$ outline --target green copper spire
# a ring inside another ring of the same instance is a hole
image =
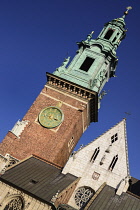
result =
[[[93,39],[92,36],[94,32],[92,32],[87,36],[86,40],[82,40],[82,41],[77,43],[79,48],[76,55],[73,59],[69,65],[68,65],[70,58],[65,59],[61,66],[58,68],[56,70],[53,74],[59,77],[79,85],[85,88],[87,88],[98,93],[99,94],[104,86],[106,82],[108,82],[109,78],[115,76],[116,67],[118,62],[117,56],[116,55],[116,51],[121,42],[126,36],[125,21],[125,17],[128,13],[128,11],[132,8],[127,6],[127,10],[121,18],[114,19],[104,25],[104,27],[99,35],[96,39]]]

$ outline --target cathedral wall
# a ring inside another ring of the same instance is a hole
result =
[[[78,184],[74,193],[69,202],[69,205],[76,207],[75,205],[75,201],[74,197],[77,189],[84,186],[90,187],[96,192],[103,183],[105,182],[110,186],[117,188],[123,179],[124,179],[129,175],[128,171],[127,152],[126,138],[125,129],[125,125],[124,121],[121,121],[120,123],[96,139],[88,145],[82,148],[78,151],[71,157],[69,159],[66,165],[63,170],[63,173],[68,173],[68,172],[76,176],[81,178]],[[118,154],[118,158],[114,167],[112,169],[110,166],[113,159]],[[93,160],[93,155],[97,147],[98,149],[99,147],[99,152],[96,158],[94,159]],[[111,137],[116,134],[117,132],[117,140],[112,143],[111,141],[112,141]]]
[[[4,156],[0,155],[0,175],[2,173],[6,165],[7,161],[7,160]]]
[[[2,182],[0,182],[0,209],[4,209],[6,205],[8,205],[10,202],[11,201],[11,204],[9,204],[14,206],[11,206],[16,208],[14,209],[17,209],[17,205],[19,205],[19,208],[22,204],[23,209],[34,210],[49,210],[53,209],[52,207],[26,194],[21,191],[14,188]],[[15,201],[17,198],[17,202],[12,202],[15,198]]]

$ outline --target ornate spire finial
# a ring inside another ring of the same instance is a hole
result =
[[[87,40],[86,38],[85,42],[89,42],[91,39],[94,32],[93,30],[87,37]]]
[[[125,19],[125,16],[129,13],[127,12],[133,8],[130,6],[129,6],[125,9],[127,9],[124,13],[123,19],[124,17]]]

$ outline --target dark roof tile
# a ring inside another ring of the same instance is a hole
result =
[[[115,194],[115,189],[111,187],[106,185],[98,196],[97,196],[88,209],[89,210],[94,210],[92,209],[101,210],[120,210],[130,210],[128,209],[135,210],[140,210],[140,199],[139,199],[132,195],[127,193],[122,193],[121,197]]]
[[[33,156],[26,160],[18,164],[5,172],[0,178],[3,181],[26,192],[36,196],[39,198],[49,202],[54,195],[59,191],[61,192],[62,191],[77,179],[78,178],[70,174],[66,174],[66,175],[61,173],[61,169],[49,164],[44,161]]]

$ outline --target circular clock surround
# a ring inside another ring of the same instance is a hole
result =
[[[64,114],[63,114],[62,110],[57,107],[53,106],[50,106],[45,108],[40,112],[39,117],[39,121],[41,125],[47,128],[54,128],[61,124],[64,118]]]

